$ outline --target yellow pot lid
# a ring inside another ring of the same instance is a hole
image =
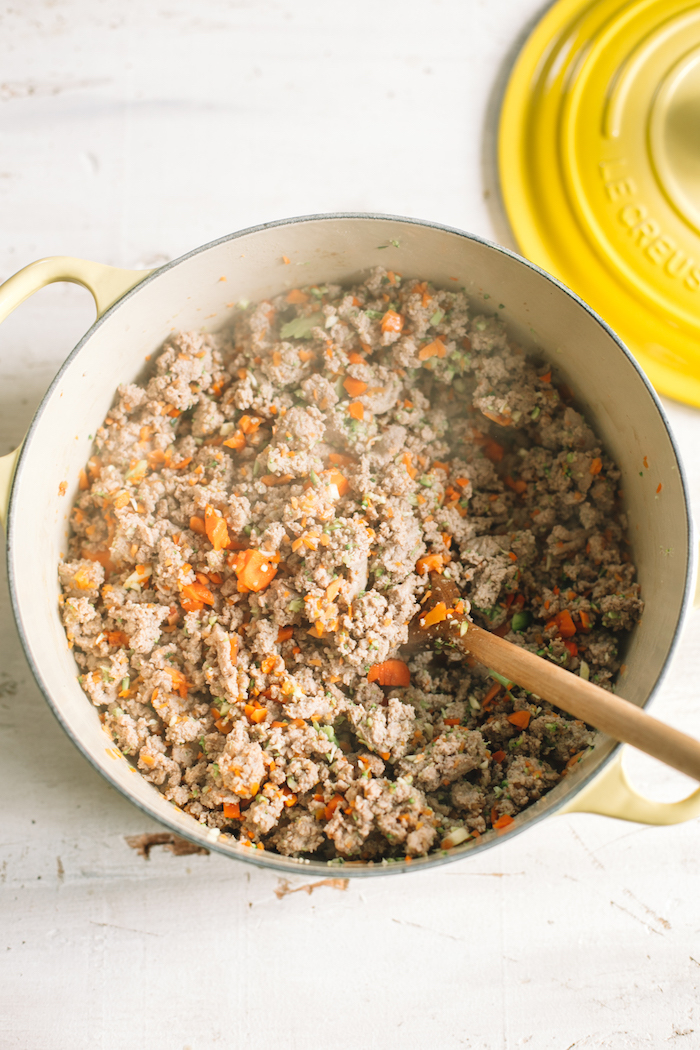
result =
[[[498,146],[501,187],[508,218],[523,254],[555,275],[591,304],[626,342],[659,392],[700,407],[700,3],[672,0],[558,0],[535,27],[520,54],[509,79],[501,112]]]

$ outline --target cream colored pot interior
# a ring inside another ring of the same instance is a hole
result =
[[[254,300],[311,282],[350,282],[378,264],[407,276],[421,276],[447,288],[466,287],[477,312],[498,312],[524,347],[538,346],[575,393],[578,402],[620,467],[631,540],[647,609],[628,646],[618,692],[640,706],[647,702],[667,661],[681,617],[689,568],[689,526],[682,478],[674,447],[649,386],[614,337],[581,303],[548,278],[513,255],[452,230],[397,219],[342,216],[303,220],[256,229],[208,246],[157,272],[128,294],[95,325],[68,360],[42,405],[21,455],[13,490],[9,524],[9,567],[16,610],[28,655],[43,689],[67,731],[107,778],[148,812],[178,832],[215,849],[284,870],[328,870],[325,864],[292,860],[248,850],[213,834],[168,802],[117,752],[76,680],[77,670],[58,616],[57,561],[66,548],[69,511],[76,494],[78,473],[91,453],[91,436],[108,411],[117,385],[141,375],[147,359],[174,329],[216,330],[228,323],[241,299]],[[603,739],[591,755],[548,796],[516,818],[515,830],[548,813],[580,789],[612,751],[612,742]],[[491,832],[478,843],[452,850],[453,857],[488,846],[496,837]],[[349,873],[378,873],[376,865],[343,865]],[[413,869],[443,860],[439,855],[412,864]],[[404,870],[403,863],[389,865],[385,870]]]

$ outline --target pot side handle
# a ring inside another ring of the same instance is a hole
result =
[[[98,319],[125,294],[151,274],[154,270],[127,270],[73,257],[55,256],[33,262],[19,271],[0,286],[0,322],[31,295],[49,284],[57,282],[67,282],[81,285],[90,291],[94,298]],[[15,468],[21,447],[0,459],[0,521],[5,524],[11,486]]]
[[[700,787],[684,799],[669,803],[653,801],[639,794],[630,783],[626,775],[623,764],[624,750],[623,748],[602,772],[558,812],[564,814],[579,812],[593,813],[651,825],[669,825],[686,821],[700,816]]]

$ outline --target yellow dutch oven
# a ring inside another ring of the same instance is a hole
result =
[[[642,371],[614,333],[581,299],[534,265],[504,249],[463,232],[426,222],[385,216],[338,214],[292,219],[239,232],[198,249],[154,271],[128,271],[71,258],[49,258],[27,266],[0,287],[0,321],[36,290],[58,280],[81,284],[94,295],[98,319],[66,360],[40,405],[21,449],[0,461],[0,506],[6,519],[9,580],[13,608],[25,652],[39,686],[64,729],[100,773],[137,806],[176,833],[224,855],[287,872],[328,872],[328,864],[250,850],[206,827],[168,801],[118,752],[77,681],[77,669],[59,618],[57,564],[66,544],[70,509],[77,492],[78,473],[92,452],[90,437],[109,410],[117,384],[139,378],[146,360],[174,329],[216,330],[230,322],[239,299],[257,300],[305,283],[353,281],[375,264],[453,288],[455,279],[468,290],[476,312],[500,312],[523,347],[540,346],[575,393],[586,415],[621,468],[631,544],[647,609],[629,641],[618,692],[639,706],[647,705],[658,687],[674,647],[689,598],[694,569],[692,531],[683,469],[664,412]],[[661,805],[644,799],[631,788],[622,769],[620,746],[602,736],[587,757],[546,796],[517,816],[508,834],[517,834],[549,814],[586,811],[655,824],[675,823],[700,814],[700,789],[682,802]],[[488,849],[500,839],[491,831],[474,842],[412,862],[410,869],[419,870]],[[368,875],[409,870],[407,863],[370,864],[343,863],[344,875]]]

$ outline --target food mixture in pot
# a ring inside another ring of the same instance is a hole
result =
[[[207,827],[253,848],[318,859],[392,861],[447,848],[512,823],[514,815],[551,789],[593,743],[593,731],[438,641],[411,653],[403,647],[414,615],[431,621],[430,581],[435,572],[456,583],[462,598],[455,612],[606,688],[619,670],[618,647],[643,610],[619,501],[619,472],[547,363],[522,353],[498,317],[478,314],[465,294],[380,269],[353,288],[325,285],[296,289],[256,304],[240,304],[232,328],[216,335],[188,332],[169,337],[141,382],[123,385],[97,436],[73,511],[68,557],[60,566],[62,617],[81,672],[80,681],[118,747],[163,795]]]

